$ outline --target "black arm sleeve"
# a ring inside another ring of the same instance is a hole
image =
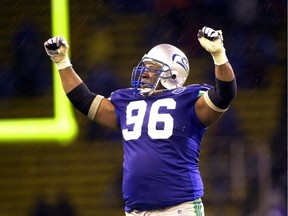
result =
[[[93,101],[96,96],[96,94],[92,93],[84,83],[83,82],[73,89],[68,93],[67,94],[68,99],[70,100],[74,107],[82,113],[87,116],[91,105]]]
[[[208,95],[212,103],[217,107],[221,109],[227,109],[230,103],[236,95],[237,93],[237,88],[236,79],[234,79],[231,81],[223,81],[216,79],[215,82],[216,86],[208,91]]]

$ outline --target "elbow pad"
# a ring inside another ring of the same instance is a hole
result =
[[[97,95],[91,92],[90,91],[87,86],[83,83],[82,83],[70,91],[67,95],[68,98],[75,108],[85,115],[88,116],[89,119],[93,120],[95,116],[99,106],[101,102],[104,97],[100,95]]]
[[[237,86],[235,78],[231,81],[223,81],[216,79],[215,83],[215,87],[211,89],[204,94],[204,98],[207,104],[214,110],[218,112],[224,112],[228,109],[229,105],[233,99],[236,95],[237,91]]]

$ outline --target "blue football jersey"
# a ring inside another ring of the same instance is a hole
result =
[[[164,208],[184,202],[194,200],[203,196],[204,192],[203,185],[199,170],[199,166],[200,142],[206,130],[205,126],[198,120],[194,109],[195,103],[201,94],[212,87],[205,84],[196,84],[165,91],[151,96],[146,96],[137,94],[133,94],[134,89],[121,89],[114,92],[110,98],[116,109],[117,114],[123,137],[124,152],[123,171],[123,196],[125,203],[125,211],[130,211],[134,209],[142,211]]]

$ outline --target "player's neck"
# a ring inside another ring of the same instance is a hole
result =
[[[156,90],[152,90],[148,92],[142,92],[142,95],[147,96],[158,95],[168,90],[166,89],[158,89]]]

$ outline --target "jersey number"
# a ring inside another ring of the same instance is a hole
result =
[[[174,99],[170,98],[165,99],[160,99],[154,102],[151,107],[150,112],[151,113],[147,113],[148,117],[148,135],[153,139],[166,139],[170,137],[173,133],[174,121],[173,117],[167,113],[159,113],[160,107],[165,107],[170,110],[176,108],[176,103]],[[147,103],[143,100],[139,101],[134,101],[129,103],[126,109],[126,124],[129,125],[135,124],[134,125],[132,130],[125,129],[121,131],[125,140],[132,140],[137,139],[141,136],[142,132],[142,127],[144,119],[147,109]],[[156,127],[158,122],[164,125],[163,129],[157,129]]]

